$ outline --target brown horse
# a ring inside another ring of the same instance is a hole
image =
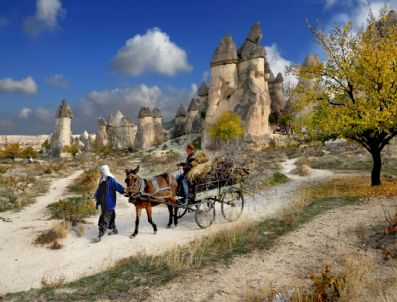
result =
[[[169,214],[169,220],[167,228],[170,228],[172,224],[172,219],[174,216],[174,225],[177,226],[177,208],[172,205],[176,203],[176,193],[178,184],[174,175],[167,173],[155,176],[149,179],[144,179],[137,175],[139,169],[139,165],[134,169],[126,169],[126,177],[125,181],[128,187],[128,193],[130,200],[135,204],[136,214],[135,229],[131,237],[132,238],[138,234],[139,220],[143,208],[146,210],[148,221],[152,226],[155,234],[157,231],[157,227],[152,218],[152,207],[157,205],[163,202],[167,203]]]

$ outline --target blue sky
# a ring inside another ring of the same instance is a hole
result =
[[[72,131],[78,133],[84,130],[95,131],[97,118],[120,110],[135,119],[141,105],[158,106],[164,111],[165,119],[170,119],[181,102],[187,105],[202,80],[208,78],[210,59],[220,40],[226,33],[230,33],[238,46],[242,44],[253,22],[259,19],[264,33],[262,44],[267,47],[271,66],[277,73],[290,63],[301,63],[306,54],[317,50],[306,24],[306,18],[313,21],[317,19],[328,26],[335,22],[351,19],[357,22],[364,22],[367,9],[365,0],[350,0],[220,1],[150,1],[100,0],[0,0],[0,134],[29,134],[50,133],[54,125],[54,111],[62,99],[68,99],[75,114]],[[387,4],[395,9],[397,0],[371,1],[374,9]]]

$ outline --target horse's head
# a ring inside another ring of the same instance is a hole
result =
[[[139,170],[139,165],[134,169],[127,169],[125,170],[126,174],[126,177],[125,182],[130,190],[130,191],[129,195],[132,196],[137,195],[139,192],[141,188],[141,179],[137,174]]]

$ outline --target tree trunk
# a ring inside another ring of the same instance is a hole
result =
[[[381,177],[380,179],[382,165],[381,156],[381,150],[377,149],[373,150],[371,150],[371,153],[373,161],[373,168],[371,174],[371,185],[373,186],[377,186],[381,184]]]

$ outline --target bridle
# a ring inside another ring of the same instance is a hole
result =
[[[127,180],[126,182],[128,186],[128,188],[131,188],[131,196],[137,196],[143,192],[145,188],[145,180],[137,175],[131,173],[127,175]],[[135,180],[132,185],[130,182],[128,181],[132,179],[136,179]]]

